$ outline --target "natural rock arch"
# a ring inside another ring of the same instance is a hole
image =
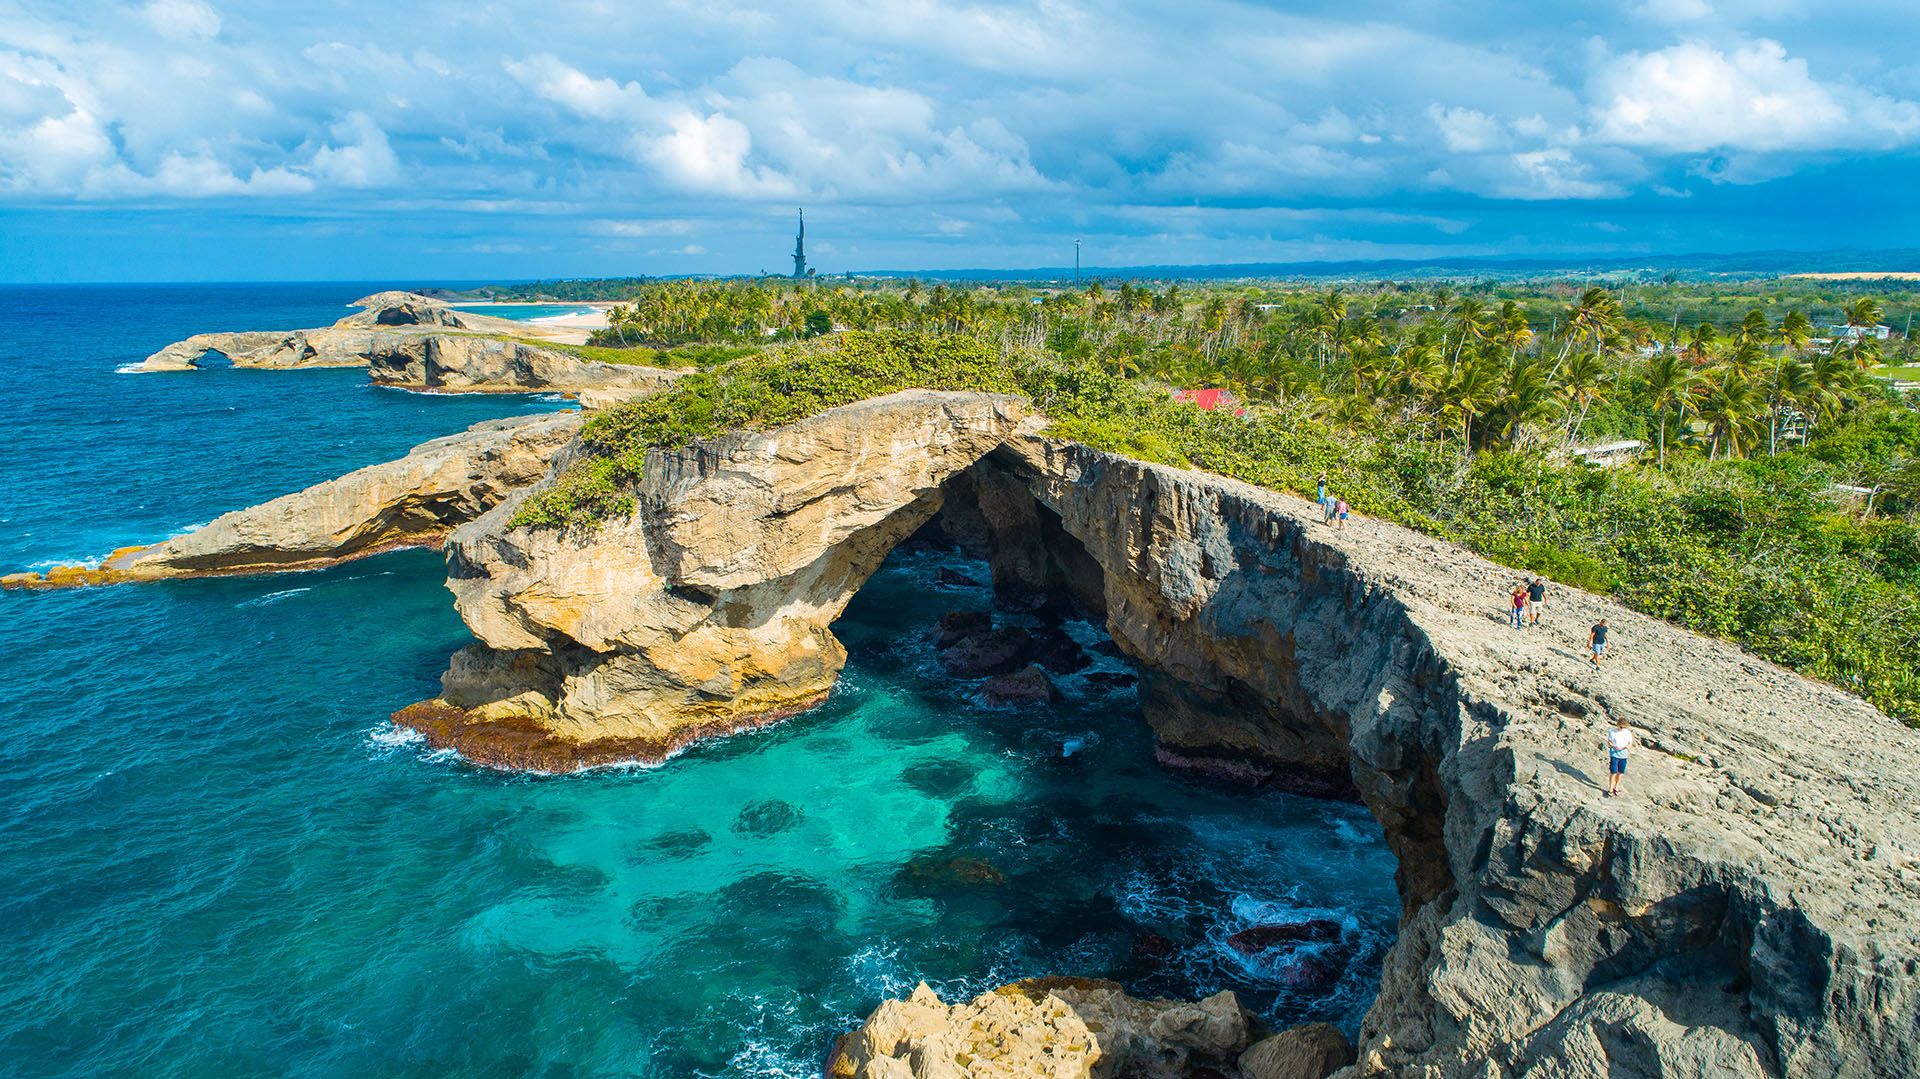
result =
[[[462,612],[484,644],[456,658],[443,700],[397,718],[490,763],[552,768],[669,753],[695,736],[757,723],[817,700],[839,668],[828,625],[885,553],[936,513],[944,486],[976,463],[1027,492],[1102,570],[1103,604],[1112,638],[1147,669],[1145,710],[1172,759],[1237,763],[1328,792],[1348,782],[1378,817],[1398,859],[1404,918],[1376,1003],[1361,1031],[1361,1070],[1558,1074],[1910,1074],[1920,1070],[1920,814],[1919,737],[1847,695],[1596,597],[1560,590],[1552,611],[1559,633],[1514,634],[1494,611],[1506,572],[1448,544],[1372,521],[1334,535],[1303,501],[1206,474],[1148,465],[1042,437],[1012,401],[980,395],[909,393],[848,406],[778,431],[738,435],[650,460],[636,515],[587,535],[505,528],[517,499],[455,533],[449,574]],[[1603,801],[1595,778],[1600,730],[1612,716],[1627,715],[1645,738],[1628,799]],[[1577,650],[1586,623],[1605,614],[1636,669],[1586,673]]]

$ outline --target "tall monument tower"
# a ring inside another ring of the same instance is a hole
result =
[[[806,278],[808,270],[804,248],[804,209],[799,212],[799,224],[793,256],[794,264],[793,277],[798,278]]]

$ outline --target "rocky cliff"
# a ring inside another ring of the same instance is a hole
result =
[[[479,642],[454,658],[439,697],[395,717],[481,764],[552,771],[627,760],[657,761],[698,736],[767,722],[823,700],[846,658],[829,625],[886,554],[940,508],[940,485],[1006,439],[1025,412],[1012,398],[919,392],[893,395],[838,409],[773,432],[740,434],[650,460],[634,514],[590,534],[507,526],[524,493],[456,532],[449,546],[449,580],[458,608]]]
[[[905,394],[835,410],[780,431],[738,435],[651,459],[633,515],[588,534],[506,528],[514,499],[457,531],[449,549],[450,586],[481,644],[454,658],[441,698],[395,717],[487,764],[548,770],[660,755],[696,736],[777,718],[825,693],[843,658],[828,625],[889,549],[945,507],[936,526],[974,531],[994,551],[996,585],[1043,588],[1104,611],[1113,640],[1145,669],[1143,704],[1171,764],[1365,801],[1398,857],[1404,919],[1351,1074],[1498,1075],[1920,1075],[1920,736],[1843,693],[1596,597],[1556,589],[1545,629],[1515,633],[1499,608],[1513,573],[1411,531],[1363,520],[1336,534],[1302,500],[1199,473],[1147,465],[1042,438],[1013,401],[972,395]],[[1603,798],[1601,736],[1615,717],[1627,717],[1643,738],[1625,799]],[[1596,672],[1583,664],[1585,626],[1604,614],[1614,624],[1615,664]]]
[[[683,372],[633,365],[586,361],[567,353],[514,340],[465,335],[411,334],[385,335],[368,349],[365,360],[372,380],[378,384],[413,389],[466,392],[549,391],[591,395],[595,404],[656,392],[671,385]]]
[[[480,516],[512,492],[543,478],[554,456],[578,433],[581,416],[572,412],[482,422],[459,434],[426,442],[399,460],[377,464],[247,509],[225,514],[204,526],[155,545],[118,551],[101,565],[56,568],[44,574],[17,574],[0,579],[0,586],[33,588],[132,582],[181,577],[310,569],[399,547],[439,545],[451,528]]]

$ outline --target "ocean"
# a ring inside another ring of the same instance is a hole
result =
[[[784,725],[697,747],[660,767],[547,778],[481,772],[394,730],[387,714],[434,693],[448,655],[467,641],[433,552],[395,552],[321,572],[0,596],[7,644],[0,665],[0,1073],[25,1075],[816,1076],[834,1037],[923,979],[953,1000],[1026,975],[1114,976],[1135,992],[1190,998],[1230,987],[1274,1026],[1321,1018],[1353,1031],[1371,999],[1398,914],[1391,857],[1364,809],[1182,778],[1159,769],[1121,658],[1061,678],[1061,706],[997,711],[940,669],[924,631],[945,611],[986,607],[985,568],[934,551],[896,552],[837,624],[852,660],[829,703]],[[0,357],[17,388],[0,401],[0,572],[93,558],[344,472],[488,417],[565,407],[537,396],[430,396],[369,387],[362,371],[123,373],[152,350],[195,331],[326,325],[377,285],[0,287],[12,324]],[[1297,961],[1241,955],[1226,938],[1252,924],[1309,917],[1339,922],[1342,944],[1305,978]],[[1067,630],[1091,646],[1103,631],[1075,622]]]

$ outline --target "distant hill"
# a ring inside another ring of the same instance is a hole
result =
[[[1767,276],[1801,273],[1835,274],[1920,272],[1920,248],[1879,251],[1841,250],[1814,252],[1787,251],[1666,255],[1574,255],[1515,258],[1489,257],[1449,257],[1415,260],[1362,260],[1082,267],[1080,278],[1139,278],[1172,280],[1285,279],[1403,279],[1468,276],[1518,277],[1575,276],[1590,274],[1658,274]],[[882,270],[851,272],[848,276],[983,281],[1050,281],[1071,279],[1075,272],[1067,266],[1026,269]]]

